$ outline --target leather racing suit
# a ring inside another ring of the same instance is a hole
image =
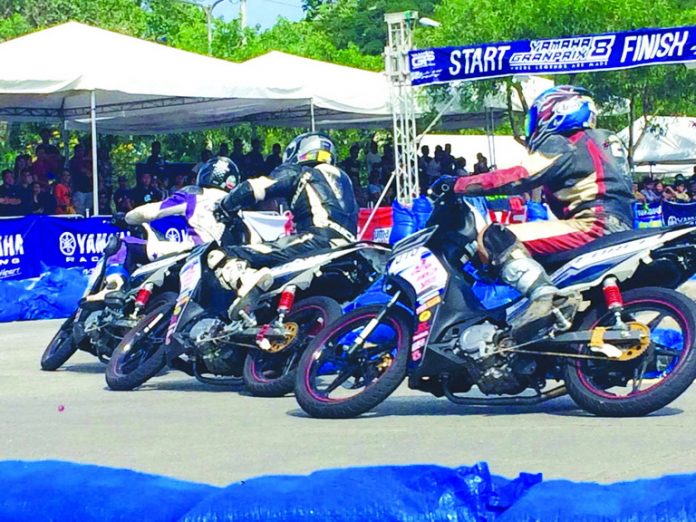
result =
[[[126,278],[138,265],[146,263],[164,255],[187,250],[196,245],[216,240],[220,242],[226,226],[215,219],[213,213],[215,204],[228,193],[220,189],[203,187],[192,185],[183,188],[161,202],[154,202],[137,207],[126,214],[125,220],[128,225],[138,225],[170,216],[183,216],[187,222],[187,234],[182,242],[145,240],[125,235],[118,251],[107,259],[106,275],[119,273]]]
[[[522,165],[458,179],[455,185],[455,191],[466,195],[477,196],[489,194],[519,194],[542,186],[550,208],[559,220],[513,224],[506,227],[525,245],[532,255],[540,256],[575,249],[612,232],[631,229],[632,223],[632,186],[624,149],[618,138],[607,130],[589,129],[574,132],[569,135],[552,135],[541,143],[535,152],[530,153]],[[488,241],[484,234],[483,248],[495,256],[499,250],[507,248],[506,244],[498,245],[496,240]]]
[[[271,198],[286,198],[295,223],[294,234],[269,242],[253,245],[229,247],[224,250],[230,256],[246,260],[252,268],[273,267],[317,249],[339,246],[355,240],[358,208],[351,181],[347,174],[338,168],[322,162],[314,167],[295,165],[280,165],[270,175],[249,179],[238,186],[219,203],[227,213],[232,213]]]

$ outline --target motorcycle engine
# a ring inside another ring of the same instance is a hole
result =
[[[207,318],[199,321],[192,327],[189,333],[190,340],[194,343],[197,353],[204,363],[206,367],[211,373],[219,375],[235,375],[240,372],[234,370],[239,366],[236,355],[237,350],[230,350],[229,347],[218,335],[224,328],[224,323],[218,319],[212,318]]]
[[[459,340],[458,351],[470,356],[477,358],[487,356],[495,350],[496,346],[494,342],[495,335],[498,331],[498,328],[486,320],[483,323],[469,327],[461,333]]]
[[[518,394],[528,386],[528,376],[535,372],[536,366],[516,354],[507,353],[493,354],[496,350],[501,348],[504,342],[499,339],[500,329],[486,320],[485,322],[468,328],[460,335],[457,354],[474,359],[474,363],[478,370],[478,377],[475,382],[480,391],[486,394]]]

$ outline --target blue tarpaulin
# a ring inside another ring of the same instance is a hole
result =
[[[490,474],[486,463],[480,463],[470,467],[448,468],[434,465],[388,466],[321,470],[305,476],[265,476],[237,482],[223,488],[140,473],[130,470],[53,461],[32,462],[0,461],[0,519],[21,522],[63,521],[67,520],[92,521],[212,522],[225,521],[419,521],[487,522],[492,521],[614,521],[649,522],[696,519],[696,475],[679,475],[606,485],[558,480],[542,482],[541,475],[523,473],[513,480]]]

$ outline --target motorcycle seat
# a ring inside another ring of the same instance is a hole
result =
[[[641,229],[618,232],[600,238],[579,248],[553,254],[538,256],[535,257],[547,271],[553,271],[577,257],[584,254],[613,246],[620,245],[635,240],[653,236],[664,233],[667,229],[663,228],[652,228],[650,229]]]

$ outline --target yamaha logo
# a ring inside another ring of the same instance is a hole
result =
[[[59,237],[59,248],[61,252],[65,256],[73,256],[77,247],[77,242],[75,236],[70,232],[63,232]]]
[[[165,236],[168,241],[182,242],[181,235],[178,229],[174,228],[170,228],[166,231]]]

